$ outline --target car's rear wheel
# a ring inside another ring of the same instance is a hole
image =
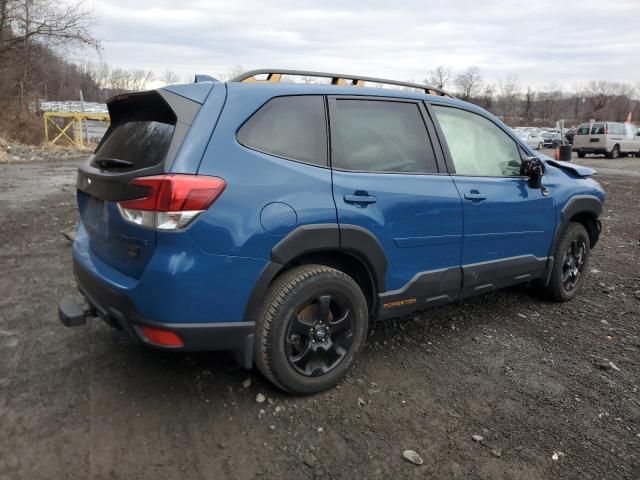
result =
[[[292,393],[307,394],[319,392],[332,387],[345,375],[365,341],[368,325],[367,303],[361,290],[353,279],[341,271],[321,265],[303,265],[287,271],[273,283],[266,295],[256,329],[255,356],[256,365],[266,378],[282,389]]]
[[[586,154],[585,152],[578,152],[577,154],[579,158],[585,158]]]
[[[544,146],[542,142],[540,142],[537,147],[537,150],[541,150],[543,147]]]
[[[552,299],[558,301],[568,301],[574,297],[583,281],[590,258],[590,239],[584,226],[578,223],[570,222],[565,229],[554,253],[554,263],[549,283],[544,292]]]
[[[617,145],[615,145],[612,150],[612,151],[607,154],[606,156],[611,159],[615,159],[619,158],[620,154],[619,146]]]

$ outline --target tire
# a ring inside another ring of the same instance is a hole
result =
[[[366,300],[361,290],[353,279],[341,271],[321,265],[303,265],[289,270],[275,280],[266,294],[257,324],[254,356],[257,367],[266,378],[281,389],[294,394],[312,394],[328,389],[336,385],[346,373],[364,344],[368,328],[368,313]]]
[[[615,145],[612,150],[612,151],[607,153],[606,156],[606,157],[611,159],[615,159],[619,158],[620,154],[619,146],[617,145]]]
[[[548,286],[544,287],[543,291],[550,299],[561,302],[570,300],[575,296],[581,285],[585,276],[591,255],[590,248],[590,240],[587,232],[584,226],[578,223],[570,222],[566,227],[561,237],[553,256],[554,262]],[[578,254],[581,247],[582,249],[581,262],[576,259],[574,253]],[[566,258],[569,254],[571,258]]]
[[[579,152],[577,153],[579,158],[585,158],[586,154],[587,153],[581,152]]]
[[[544,146],[542,142],[540,142],[537,147],[537,150],[541,150],[543,147]]]

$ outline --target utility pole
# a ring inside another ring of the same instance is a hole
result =
[[[86,118],[83,118],[82,121],[83,128],[85,137],[87,142],[89,141],[88,125],[87,124]],[[85,108],[83,94],[82,90],[80,88],[79,93],[80,100],[81,106],[81,110],[84,114]]]

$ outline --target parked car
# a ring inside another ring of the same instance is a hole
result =
[[[556,148],[562,144],[562,135],[558,132],[554,132],[548,131],[550,132],[543,132],[541,135],[543,140],[543,144],[544,148]]]
[[[544,146],[544,139],[541,132],[536,131],[532,131],[528,130],[526,131],[521,131],[518,136],[524,142],[529,146],[534,148],[538,150],[542,149]]]
[[[575,297],[588,270],[590,252],[598,240],[605,193],[587,168],[539,156],[496,117],[476,106],[453,98],[433,87],[348,75],[349,83],[375,82],[421,89],[425,94],[394,89],[341,86],[344,77],[319,72],[251,71],[225,83],[201,76],[197,83],[117,96],[107,102],[112,122],[98,148],[78,170],[77,193],[80,222],[72,252],[75,276],[86,307],[67,296],[59,304],[59,317],[66,326],[79,326],[96,315],[138,343],[169,351],[230,350],[246,369],[254,364],[274,384],[290,393],[307,394],[330,388],[343,377],[364,345],[369,325],[376,319],[396,317],[515,284],[533,281],[551,298],[563,302]],[[328,77],[334,85],[279,83],[281,74]]]
[[[608,158],[616,158],[630,154],[640,154],[640,138],[637,127],[629,124],[614,122],[596,122],[580,125],[574,138],[573,151],[577,152],[579,157],[583,158],[588,154],[603,154]]]

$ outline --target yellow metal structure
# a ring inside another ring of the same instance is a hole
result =
[[[81,149],[85,148],[83,129],[85,120],[102,121],[109,124],[110,118],[108,113],[70,112],[44,112],[43,114],[45,143],[52,145],[56,144],[65,137],[75,147]],[[62,119],[62,122],[68,122],[63,127],[59,126],[55,119]],[[50,128],[52,130],[50,139],[49,133]]]

